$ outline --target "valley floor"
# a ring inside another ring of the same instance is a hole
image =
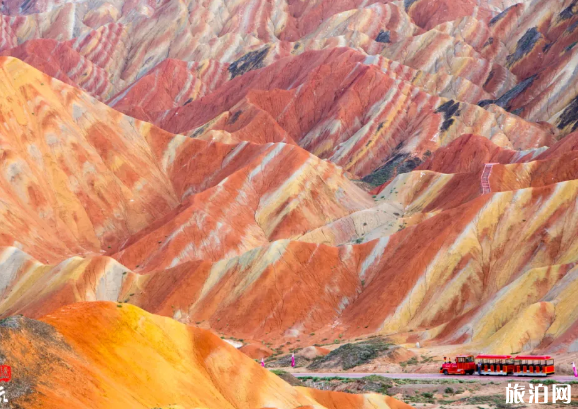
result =
[[[373,374],[351,373],[294,373],[299,380],[307,386],[321,389],[354,393],[363,393],[369,390],[385,393],[417,408],[439,409],[446,408],[480,409],[501,408],[538,408],[546,405],[529,403],[529,393],[531,386],[535,386],[542,382],[548,388],[549,394],[547,407],[554,408],[565,408],[578,406],[578,382],[573,377],[565,376],[554,376],[544,380],[537,380],[523,379],[511,377],[498,377],[494,378],[473,376],[463,377],[446,377],[436,374],[399,374],[387,373]],[[553,384],[570,384],[572,391],[572,399],[570,403],[552,403],[552,388]],[[508,384],[516,384],[525,391],[524,402],[516,404],[506,403],[507,390]]]

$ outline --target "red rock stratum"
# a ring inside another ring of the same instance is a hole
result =
[[[395,342],[446,345],[482,352],[575,352],[578,348],[578,215],[578,91],[575,86],[578,58],[578,6],[574,0],[450,0],[180,1],[37,1],[5,0],[0,9],[0,316],[22,315],[52,324],[78,354],[96,359],[103,350],[65,329],[85,325],[75,310],[106,321],[100,335],[108,337],[125,311],[188,333],[199,331],[173,322],[202,326],[220,334],[278,346],[307,347],[328,339],[386,335]],[[330,406],[334,395],[291,388],[279,403],[251,396],[252,407]],[[189,401],[187,381],[170,372],[183,406],[242,407],[240,395],[222,395],[222,401]],[[121,403],[136,405],[127,391],[110,382]],[[375,398],[359,398],[341,404],[361,409]],[[148,406],[161,404],[161,396],[143,392]],[[126,343],[141,349],[141,338],[129,334]],[[76,304],[91,301],[123,302],[122,308],[100,303]],[[135,382],[147,373],[145,366],[137,366]],[[92,376],[73,364],[73,376]],[[89,381],[85,397],[101,387]],[[182,372],[198,373],[196,362]],[[216,339],[213,349],[227,351]],[[157,357],[156,347],[143,354]]]

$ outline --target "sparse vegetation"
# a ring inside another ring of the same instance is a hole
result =
[[[464,405],[478,405],[483,404],[488,405],[494,407],[498,409],[512,409],[521,408],[525,406],[514,406],[511,404],[506,404],[505,400],[503,395],[495,395],[475,396],[475,395],[463,399],[458,402]]]
[[[340,377],[337,376],[328,378],[310,377],[305,377],[299,378],[300,380],[305,386],[323,390],[331,390],[338,389],[345,392],[354,393],[376,393],[387,394],[390,387],[395,386],[394,380],[376,375],[372,375],[367,377],[356,379]]]
[[[537,384],[550,385],[562,383],[563,384],[577,385],[578,381],[559,382],[555,380],[551,379],[533,379],[529,381],[529,382],[533,384]]]
[[[409,365],[415,365],[419,363],[418,359],[417,357],[413,357],[408,360],[409,361],[401,362],[400,365],[402,368],[406,368]]]
[[[312,364],[308,366],[308,369],[331,368],[336,368],[340,367],[345,370],[361,365],[376,358],[382,353],[386,351],[390,348],[391,344],[387,343],[381,337],[357,343],[350,343],[343,345],[332,351],[327,355],[314,360]],[[340,342],[337,338],[334,343]]]
[[[278,376],[288,383],[293,386],[303,386],[303,383],[297,378],[288,372],[283,370],[273,369],[275,370],[271,370],[271,372]]]
[[[424,355],[422,355],[421,358],[422,358],[422,362],[424,363],[428,363],[433,362],[433,357],[428,356]]]

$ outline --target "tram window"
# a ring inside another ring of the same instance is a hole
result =
[[[474,362],[474,358],[470,356],[470,357],[467,358],[466,362]]]
[[[554,365],[554,360],[548,360],[547,359],[546,364],[552,366],[550,365]]]

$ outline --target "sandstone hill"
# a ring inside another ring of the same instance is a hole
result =
[[[4,0],[0,12],[0,315],[49,320],[53,314],[92,308],[86,301],[122,302],[117,314],[135,307],[228,337],[250,340],[274,348],[300,348],[333,340],[382,335],[400,344],[449,345],[482,352],[575,352],[578,347],[578,214],[578,91],[575,86],[578,57],[578,4],[575,0],[379,0],[278,0],[44,1]],[[291,390],[292,406],[315,400],[329,408],[319,393]],[[184,401],[185,406],[220,404]]]
[[[293,387],[208,331],[185,326],[171,319],[152,315],[130,304],[101,303],[80,303],[65,307],[38,320],[21,317],[11,317],[0,321],[2,359],[6,362],[19,362],[10,386],[12,407],[25,408],[107,408],[206,408],[210,409],[257,408],[291,409],[295,408],[330,409],[336,407],[348,409],[408,409],[412,407],[387,396],[374,394],[352,395],[336,392],[320,393],[303,388]]]

